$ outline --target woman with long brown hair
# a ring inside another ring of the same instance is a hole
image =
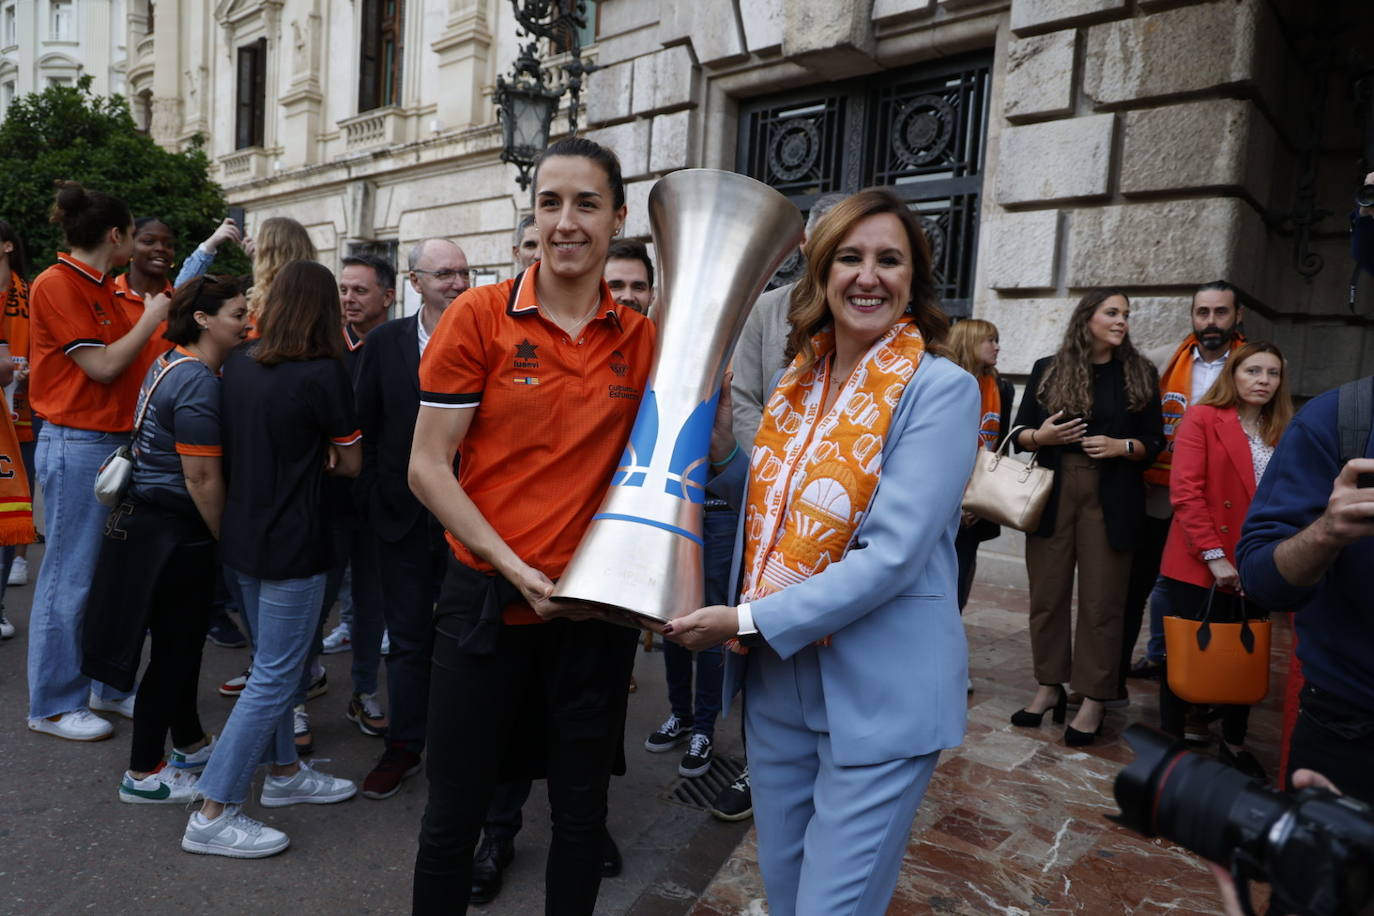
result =
[[[1161,567],[1174,615],[1198,619],[1214,586],[1212,620],[1237,622],[1246,611],[1235,563],[1237,546],[1248,508],[1270,459],[1293,413],[1284,357],[1275,344],[1251,341],[1230,355],[1226,368],[1200,400],[1186,411],[1175,437],[1170,489],[1174,513]],[[1223,740],[1218,751],[1222,760],[1255,778],[1266,778],[1262,765],[1244,746],[1250,706],[1220,706]],[[1170,691],[1166,676],[1161,678],[1160,711],[1162,729],[1182,739],[1187,706]],[[1262,616],[1252,606],[1250,616]]]
[[[1013,725],[1036,728],[1050,709],[1057,724],[1065,721],[1067,702],[1064,680],[1085,699],[1064,735],[1070,746],[1090,745],[1099,736],[1106,703],[1117,691],[1125,590],[1132,552],[1144,511],[1143,471],[1165,445],[1156,371],[1129,339],[1129,299],[1118,289],[1099,289],[1085,295],[1073,311],[1057,354],[1036,361],[1016,418],[1016,447],[1039,452],[1041,465],[1056,470],[1053,491],[1038,529],[1026,539],[1026,559],[1030,590],[1030,630],[1035,676],[1040,686],[1030,704],[1012,716]],[[1078,585],[1077,633],[1071,638],[1071,602],[1076,570]]]
[[[966,714],[967,648],[955,598],[957,570],[954,546],[960,500],[975,457],[979,398],[974,380],[943,355],[949,323],[936,298],[928,243],[918,218],[890,190],[873,189],[851,196],[828,213],[805,246],[807,271],[792,294],[790,347],[796,354],[769,399],[751,454],[713,435],[711,462],[724,469],[710,487],[727,498],[745,497],[743,536],[735,551],[744,575],[739,605],[705,607],[671,621],[662,632],[693,651],[737,639],[748,654],[728,653],[725,697],[742,688],[760,864],[772,913],[880,913],[894,890],[912,824],[942,750],[962,743]]]
[[[190,817],[181,845],[188,852],[252,859],[275,854],[288,846],[287,836],[241,813],[256,767],[271,764],[260,798],[264,807],[340,802],[355,795],[356,784],[324,773],[299,761],[293,734],[292,698],[316,631],[327,571],[333,563],[329,503],[322,496],[325,473],[355,478],[362,464],[351,382],[342,361],[341,313],[335,280],[330,270],[310,260],[289,263],[276,278],[262,314],[261,339],[228,355],[223,374],[224,455],[228,486],[220,538],[222,562],[238,586],[255,645],[253,669],[197,786],[205,806]]]
[[[290,217],[271,217],[264,220],[254,236],[244,243],[253,263],[253,284],[248,295],[250,319],[256,324],[263,312],[274,282],[281,271],[290,263],[301,260],[316,261],[317,251],[304,226]]]

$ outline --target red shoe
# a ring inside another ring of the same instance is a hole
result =
[[[377,800],[389,798],[397,793],[405,779],[419,772],[422,766],[421,755],[398,745],[389,745],[372,771],[367,774],[362,785],[362,795]]]

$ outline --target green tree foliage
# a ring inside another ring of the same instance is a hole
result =
[[[175,233],[177,264],[213,231],[228,211],[221,188],[207,177],[209,162],[199,136],[181,153],[165,150],[136,128],[126,100],[122,96],[101,97],[90,92],[91,77],[83,76],[75,88],[58,86],[14,99],[0,128],[0,217],[9,221],[20,235],[36,272],[54,262],[62,241],[60,228],[49,221],[56,181],[73,180],[124,199],[135,217],[157,216]],[[223,246],[215,271],[246,273],[248,261],[237,248]]]

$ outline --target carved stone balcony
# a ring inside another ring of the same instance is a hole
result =
[[[386,107],[365,112],[338,122],[345,135],[346,148],[350,153],[363,150],[394,145],[404,142],[405,119],[400,109],[393,107]]]

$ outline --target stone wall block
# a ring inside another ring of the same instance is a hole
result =
[[[1073,81],[1076,50],[1076,30],[1069,29],[1045,35],[1022,39],[1013,39],[1009,44],[1003,92],[1003,112],[1007,119],[1014,123],[1037,118],[1066,116],[1072,113],[1074,101]]]
[[[626,183],[627,216],[624,237],[649,239],[651,233],[648,212],[648,201],[649,193],[656,181],[652,179]]]
[[[1121,190],[1126,195],[1190,189],[1223,187],[1244,188],[1255,200],[1264,200],[1273,164],[1276,136],[1268,122],[1251,101],[1219,99],[1128,112],[1123,115]]]
[[[1247,82],[1254,76],[1258,18],[1257,0],[1242,0],[1184,7],[1152,15],[1092,26],[1087,30],[1084,71],[1084,93],[1099,106],[1112,106],[1165,96],[1206,91]]]
[[[1011,10],[1011,31],[1018,36],[1035,34],[1074,25],[1126,15],[1129,11],[1127,0],[1013,0]]]
[[[597,71],[587,79],[586,103],[587,119],[590,124],[598,125],[631,117],[631,109],[634,65],[632,61],[624,61]]]
[[[783,42],[784,24],[783,0],[752,0],[739,6],[748,51],[754,53],[779,48]],[[877,0],[881,4],[885,0]]]
[[[997,327],[1002,348],[998,363],[999,372],[1012,375],[1028,375],[1035,360],[1056,352],[1076,302],[1074,298],[998,298],[990,301],[975,313],[975,317],[989,321]]]
[[[1103,196],[1107,194],[1111,160],[1111,145],[1115,115],[1105,114],[1004,128],[1001,135],[1000,165],[997,176],[997,201],[1003,205],[1021,204]]]
[[[696,104],[696,65],[687,46],[679,45],[634,59],[633,109],[638,115]]]
[[[1188,297],[1139,297],[1131,296],[1130,303],[1129,334],[1137,349],[1148,355],[1153,351],[1164,353],[1163,359],[1167,360],[1179,343],[1191,330],[1190,309],[1192,300]]]
[[[833,2],[815,3],[789,2],[785,4],[783,54],[822,76],[852,75],[857,67],[872,67],[876,48],[870,4]]]
[[[875,24],[885,25],[891,22],[897,22],[933,12],[936,0],[874,0],[872,16]]]
[[[649,174],[650,121],[643,119],[633,121],[586,132],[588,138],[613,150],[620,158],[623,176],[627,179]]]
[[[1069,220],[1067,284],[1071,287],[1118,286],[1195,286],[1224,276],[1242,288],[1253,288],[1254,254],[1262,243],[1262,229],[1257,212],[1238,198],[1211,198],[1190,200],[1119,205],[1074,211]]]
[[[745,36],[735,15],[734,0],[694,0],[694,2],[655,4],[661,9],[658,36],[661,45],[669,46],[690,42],[699,61],[706,66],[718,66],[740,61],[748,56]],[[646,6],[650,5],[641,0],[635,1]]]
[[[690,167],[692,163],[690,140],[693,134],[694,113],[691,109],[655,117],[652,122],[652,139],[649,166],[650,172],[659,173]]]
[[[979,248],[979,261],[986,271],[987,284],[997,290],[1028,290],[1051,289],[1055,287],[1055,254],[1059,231],[1059,213],[1056,209],[1018,213],[1003,213],[988,222],[983,241]]]

